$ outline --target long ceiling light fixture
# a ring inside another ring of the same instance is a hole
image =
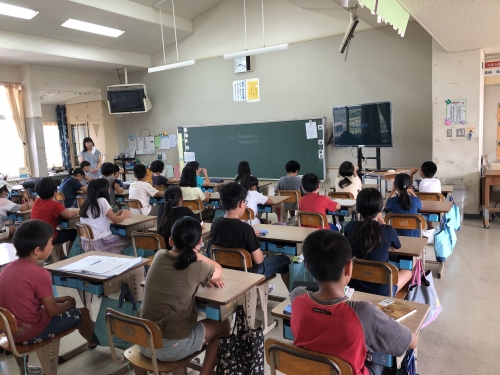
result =
[[[13,17],[31,20],[35,16],[40,12],[29,9],[21,7],[3,3],[0,3],[0,15],[10,16]]]
[[[178,45],[176,29],[176,20],[175,15],[174,0],[172,0],[172,5],[174,24],[174,30],[176,49],[177,63],[170,64],[166,64],[166,58],[164,41],[163,26],[161,9],[161,5],[167,0],[161,0],[153,6],[156,8],[159,8],[160,14],[160,19],[162,40],[164,61],[164,65],[156,67],[150,68],[148,69],[148,73],[152,73],[160,71],[172,69],[196,64],[196,59],[179,62]]]
[[[117,29],[86,22],[73,19],[69,19],[60,26],[81,31],[102,35],[112,37],[117,37],[123,34],[125,31]]]
[[[245,38],[245,50],[243,51],[225,54],[224,55],[224,60],[233,59],[239,57],[249,56],[254,55],[284,50],[288,49],[288,43],[266,47],[265,44],[264,14],[264,5],[263,0],[261,0],[262,8],[262,18],[263,40],[263,47],[255,49],[247,50],[247,42],[246,11],[246,0],[244,0],[244,16]]]

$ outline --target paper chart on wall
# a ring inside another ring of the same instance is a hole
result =
[[[135,150],[137,149],[137,145],[135,136],[129,134],[128,139],[128,148],[131,149]]]
[[[155,150],[154,137],[149,136],[151,137],[138,137],[137,140],[137,144],[138,148],[137,150],[137,154],[155,154]]]
[[[195,153],[193,152],[184,152],[184,162],[188,162],[195,161]]]
[[[172,134],[168,136],[169,140],[169,144],[171,148],[176,148],[177,146],[177,136],[176,134]]]
[[[307,139],[314,139],[318,138],[317,126],[316,122],[312,122],[310,121],[306,123],[305,122],[306,130],[306,135]]]
[[[160,139],[160,149],[166,149],[166,150],[170,149],[171,145],[170,147],[169,137],[167,136],[161,136]]]
[[[457,100],[452,100],[447,102],[446,111],[446,118],[453,124],[465,124],[466,118],[466,99],[459,99]]]

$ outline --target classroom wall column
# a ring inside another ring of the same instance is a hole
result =
[[[437,178],[464,178],[467,194],[464,211],[468,214],[478,214],[480,203],[480,170],[481,156],[483,152],[483,117],[484,95],[484,80],[482,66],[484,59],[484,52],[478,49],[469,51],[450,53],[446,52],[440,44],[433,39],[432,48],[432,87],[433,109],[433,160],[438,166]],[[446,126],[445,122],[446,114],[446,101],[448,100],[466,99],[466,124]],[[465,137],[457,137],[456,129],[465,129]],[[452,129],[452,137],[447,137],[447,129]],[[468,138],[469,130],[473,131],[472,139]]]

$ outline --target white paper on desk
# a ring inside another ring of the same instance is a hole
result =
[[[305,122],[306,129],[306,133],[307,139],[314,139],[318,138],[317,128],[316,125],[317,125],[316,122],[307,122],[306,124]]]
[[[124,258],[100,256],[90,256],[70,264],[57,269],[61,271],[102,276],[115,276],[138,264],[142,261],[142,258]]]
[[[160,149],[170,149],[170,145],[169,138],[168,136],[161,136],[160,139]]]
[[[176,148],[177,146],[177,136],[176,134],[173,134],[169,135],[169,144],[171,148]]]

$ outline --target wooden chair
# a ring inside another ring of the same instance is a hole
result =
[[[64,204],[65,198],[64,194],[63,193],[58,191],[56,194],[55,199],[57,201],[63,204]]]
[[[143,208],[142,204],[139,200],[133,199],[126,199],[124,202],[127,208],[132,209],[137,209],[139,210],[141,215],[142,215],[142,211],[141,209]]]
[[[143,249],[157,251],[162,249],[166,249],[166,244],[164,238],[160,234],[148,232],[144,233],[135,231],[131,233],[131,238],[132,244],[134,251],[135,256],[137,257],[137,248],[141,248]],[[150,259],[146,265],[146,266],[150,266],[154,258],[154,255],[146,259]]]
[[[33,352],[36,352],[39,359],[45,375],[57,375],[59,348],[61,338],[68,335],[74,331],[76,327],[70,329],[47,340],[31,345],[15,344],[13,334],[19,330],[15,317],[11,312],[3,308],[0,308],[0,332],[4,332],[0,336],[0,347],[14,354],[19,365],[21,375],[28,373],[28,355]]]
[[[441,193],[435,193],[421,192],[417,192],[416,194],[420,199],[422,201],[444,201],[445,199],[444,195]]]
[[[289,198],[282,203],[296,204],[294,205],[298,208],[298,203],[301,197],[301,192],[298,190],[279,190],[276,192],[277,196],[288,196]],[[287,213],[284,216],[286,220],[286,217]],[[287,212],[288,210],[284,210]]]
[[[337,357],[315,352],[300,348],[290,344],[273,339],[267,339],[265,342],[265,356],[270,368],[272,375],[276,375],[276,371],[289,375],[301,375],[305,374],[324,375],[353,375],[351,366],[343,360]]]
[[[333,191],[328,193],[328,197],[331,199],[355,199],[353,194],[349,192],[335,192]]]
[[[155,350],[162,348],[162,335],[160,329],[154,322],[121,313],[107,307],[105,316],[110,347],[111,356],[115,362],[121,362],[128,361],[135,371],[135,375],[147,375],[149,371],[156,375],[162,374],[183,375],[187,374],[187,368],[191,360],[200,355],[205,350],[204,346],[201,351],[196,352],[181,360],[174,362],[161,362],[156,359]],[[115,352],[115,348],[113,340],[113,335],[135,345],[124,351],[124,360],[118,359]],[[152,354],[152,359],[148,358],[141,353],[139,346],[149,347]]]
[[[154,188],[159,191],[165,191],[166,189],[165,185],[161,184],[162,185],[153,185]]]
[[[77,197],[78,208],[79,207],[81,208],[85,200],[85,197]]]
[[[80,237],[83,238],[87,239],[89,243],[89,251],[96,251],[93,247],[92,241],[94,240],[94,237],[92,229],[89,225],[83,224],[79,222],[76,222],[76,224]]]
[[[249,224],[251,225],[253,220],[255,219],[255,215],[253,210],[251,208],[247,207],[246,206],[245,211],[241,217],[240,215],[240,220],[244,220],[245,221]]]
[[[390,225],[396,229],[415,230],[420,230],[420,237],[422,237],[422,231],[427,229],[427,223],[425,219],[422,215],[416,214],[398,214],[390,213],[385,216],[385,222]]]
[[[329,224],[327,218],[325,214],[312,212],[298,211],[297,216],[298,225],[300,226],[305,225],[313,227],[320,227],[324,229],[330,229]]]
[[[245,249],[221,247],[213,244],[210,249],[213,260],[217,262],[224,267],[229,267],[233,269],[238,269],[247,272],[253,265],[251,254]],[[264,321],[263,332],[265,334],[272,330],[277,324],[276,320],[270,325],[268,325],[268,314],[267,310],[269,287],[269,282],[277,276],[274,275],[269,278],[265,279],[261,284],[257,285],[257,288],[260,298]]]
[[[398,281],[398,269],[393,265],[389,263],[359,259],[355,259],[353,263],[353,268],[352,279],[381,284],[387,284],[389,287],[389,297],[393,298],[392,290],[394,285],[397,285]]]
[[[195,200],[183,200],[183,207],[186,207],[192,210],[193,212],[198,211],[199,213],[200,219],[202,219],[202,211],[204,210],[204,206],[202,201],[199,199]]]

